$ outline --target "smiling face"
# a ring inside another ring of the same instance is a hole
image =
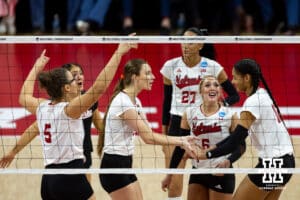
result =
[[[155,77],[152,72],[152,70],[149,64],[147,63],[146,63],[142,65],[141,68],[139,75],[136,76],[137,89],[140,91],[145,90],[151,90]]]
[[[211,76],[210,76],[203,79],[200,84],[200,93],[202,97],[204,103],[218,103],[218,102],[220,98],[221,93],[221,89],[220,85],[218,81],[215,77]]]

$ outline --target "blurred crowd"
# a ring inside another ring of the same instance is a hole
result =
[[[219,35],[242,35],[252,34],[275,35],[281,34],[290,35],[295,35],[299,31],[300,17],[300,0],[193,0],[156,0],[148,1],[126,0],[0,0],[0,34],[4,35],[27,34],[57,34],[88,35],[106,33],[112,32],[125,35],[133,31],[146,30],[148,34],[152,32],[163,35],[176,34],[181,34],[186,27],[194,26],[200,28],[207,28],[210,34]]]

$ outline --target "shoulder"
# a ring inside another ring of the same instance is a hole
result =
[[[244,106],[254,106],[265,105],[269,103],[269,99],[270,99],[265,89],[261,88],[259,88],[256,92],[247,98],[244,103]]]
[[[129,98],[125,93],[121,92],[120,92],[113,98],[112,103],[112,104],[115,103],[119,104],[120,103],[124,102],[125,100],[125,102],[129,100]]]
[[[204,57],[203,56],[203,61],[206,61],[208,64],[208,66],[221,67],[220,63],[214,60]]]
[[[234,116],[236,112],[230,107],[221,106],[219,110],[219,117],[221,117],[232,118],[233,114]]]
[[[200,66],[204,73],[205,72],[206,72],[213,75],[218,76],[219,74],[223,69],[223,67],[217,62],[208,58],[204,57],[202,57],[200,64]]]
[[[182,57],[175,57],[177,58],[173,58],[168,60],[164,63],[164,67],[168,67],[176,65],[176,63],[180,62],[182,59]]]

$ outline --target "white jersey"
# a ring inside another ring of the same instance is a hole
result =
[[[218,77],[219,73],[224,69],[220,64],[213,60],[209,59],[205,57],[202,57],[200,62],[196,65],[192,67],[188,67],[183,61],[182,57],[177,57],[166,62],[160,71],[161,74],[172,82],[172,97],[171,108],[170,113],[173,115],[177,115],[181,116],[187,107],[194,105],[199,106],[202,102],[202,98],[199,93],[199,84],[202,78],[208,75],[212,75],[213,76]]]
[[[140,100],[136,97],[136,105],[134,105],[127,94],[121,91],[112,101],[108,111],[106,119],[104,147],[103,151],[108,154],[115,154],[125,156],[132,155],[134,152],[135,142],[134,144],[135,135],[137,134],[135,130],[128,126],[119,116],[123,114],[127,110],[133,109],[140,113],[142,108]]]
[[[206,116],[202,112],[199,106],[197,107],[186,108],[187,120],[189,125],[191,129],[191,134],[199,138],[200,138],[199,146],[203,148],[208,148],[212,145],[216,144],[224,139],[229,136],[230,132],[229,131],[234,113],[230,108],[221,106],[219,110],[214,114],[210,116]],[[192,161],[192,165],[197,168],[214,168],[217,164],[225,159],[227,155],[220,157],[206,160],[202,160],[198,161],[194,159]]]
[[[84,159],[83,150],[83,142],[84,132],[82,118],[74,119],[70,118],[65,114],[64,109],[68,102],[62,102],[54,105],[48,100],[41,103],[37,110],[37,120],[43,147],[44,165],[66,163],[76,159]]]
[[[248,97],[244,103],[243,107],[241,112],[246,111],[250,112],[256,119],[249,129],[249,134],[251,138],[252,145],[255,146],[258,151],[259,157],[264,158],[279,157],[289,153],[293,153],[293,148],[289,134],[287,130],[282,122],[272,101],[266,90],[260,87],[254,94]]]

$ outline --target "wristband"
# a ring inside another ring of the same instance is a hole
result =
[[[206,152],[206,156],[209,160],[212,156],[212,153],[209,151]]]

